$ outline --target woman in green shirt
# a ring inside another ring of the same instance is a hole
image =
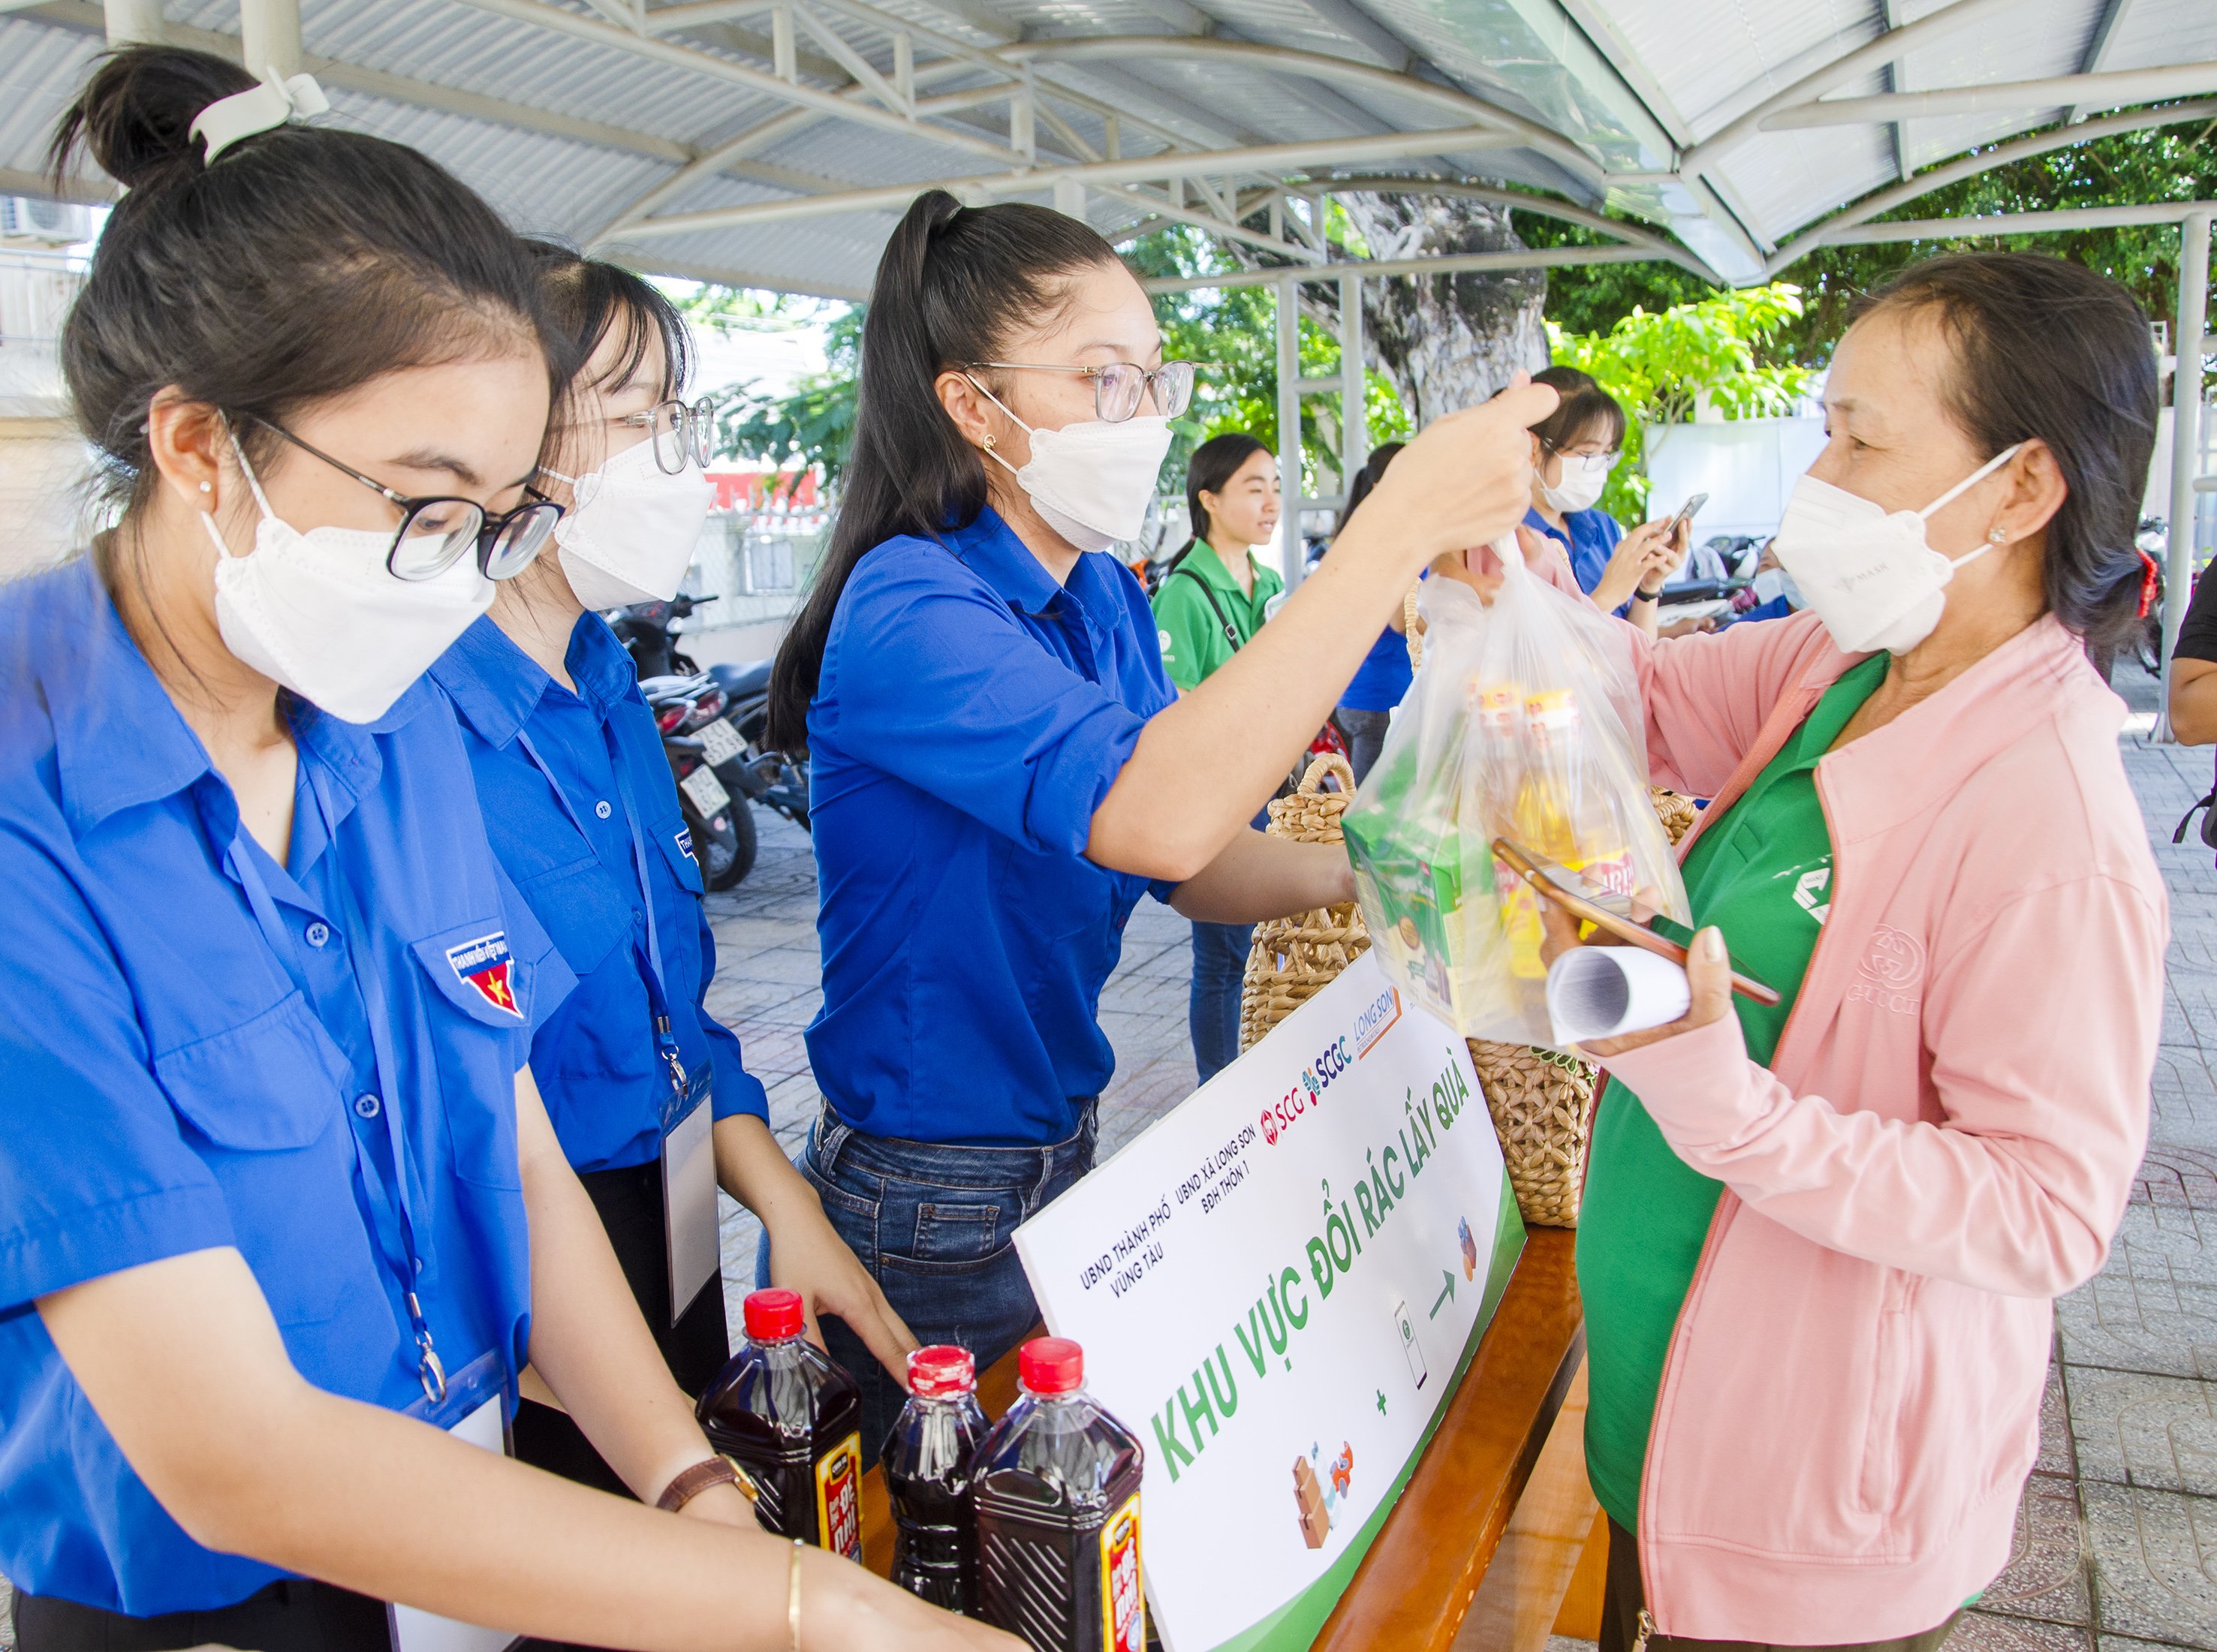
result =
[[[1255,553],[1273,538],[1281,509],[1277,467],[1272,453],[1253,436],[1235,433],[1217,436],[1196,448],[1188,469],[1187,496],[1192,535],[1173,561],[1152,601],[1164,667],[1181,693],[1189,692],[1244,646],[1283,601],[1283,577]],[[1252,926],[1195,922],[1193,925],[1194,970],[1189,1005],[1189,1022],[1199,1081],[1205,1082],[1238,1054],[1240,996]]]

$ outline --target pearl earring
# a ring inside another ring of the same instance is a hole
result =
[[[210,483],[204,481],[198,484],[199,491],[204,494],[211,492],[212,489]]]

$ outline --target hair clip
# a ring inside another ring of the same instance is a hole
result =
[[[204,164],[212,164],[222,153],[243,139],[284,126],[295,116],[308,117],[327,113],[331,106],[318,83],[308,73],[283,78],[273,68],[265,68],[256,86],[212,103],[200,112],[190,126],[190,135],[202,139],[206,145]]]

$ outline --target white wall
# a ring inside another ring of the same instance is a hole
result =
[[[1794,484],[1816,458],[1825,442],[1820,417],[1789,417],[1645,427],[1650,515],[1659,517],[1676,511],[1691,493],[1707,492],[1710,498],[1694,522],[1695,546],[1720,534],[1769,534],[1775,529]]]
[[[91,525],[85,520],[89,453],[71,422],[59,418],[0,417],[0,583],[52,565],[85,546]]]

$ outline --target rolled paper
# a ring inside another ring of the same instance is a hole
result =
[[[1668,1024],[1683,1017],[1690,1007],[1690,988],[1684,968],[1670,959],[1629,946],[1585,946],[1571,949],[1558,957],[1548,970],[1545,997],[1557,1042],[1564,1045],[1609,1039]]]

